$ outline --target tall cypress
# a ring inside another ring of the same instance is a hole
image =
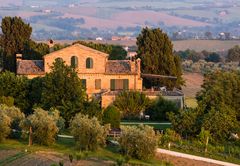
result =
[[[6,17],[2,19],[2,25],[1,23],[2,33],[3,33],[1,37],[1,46],[3,49],[3,64],[4,70],[8,70],[14,72],[15,72],[16,68],[16,63],[15,59],[17,53],[22,53],[24,48],[24,44],[30,40],[32,29],[29,24],[24,23],[22,19],[19,17]]]
[[[142,60],[141,67],[142,73],[150,74],[154,74],[170,76],[176,76],[178,80],[172,80],[164,78],[156,80],[157,79],[144,79],[144,85],[146,88],[150,88],[152,86],[158,86],[156,85],[167,86],[170,90],[174,87],[179,87],[183,84],[182,77],[182,72],[180,63],[180,59],[176,57],[173,53],[173,46],[171,41],[167,35],[168,34],[164,33],[160,28],[154,29],[147,28],[147,27],[143,29],[141,33],[137,38],[138,53],[138,57]]]

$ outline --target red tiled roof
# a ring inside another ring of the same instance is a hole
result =
[[[137,70],[136,64],[134,64],[133,68],[131,68],[131,63],[135,63],[133,62],[132,62],[128,60],[109,60],[108,62],[107,60],[106,67],[106,74],[136,74],[137,72],[136,68]]]
[[[45,74],[44,69],[44,64],[43,60],[21,60],[17,62],[17,74],[20,75],[41,75]]]

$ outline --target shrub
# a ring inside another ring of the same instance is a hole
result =
[[[154,156],[157,145],[158,138],[154,131],[152,127],[148,126],[138,125],[140,126],[125,126],[121,128],[122,130],[122,135],[121,135],[119,140],[120,146],[124,155],[135,158],[140,159],[147,160]]]
[[[165,133],[161,136],[160,143],[160,144],[165,146],[168,145],[170,149],[171,143],[175,142],[179,142],[181,139],[180,135],[177,134],[174,130],[170,129],[166,129]]]
[[[99,122],[96,117],[90,118],[89,119],[88,115],[83,115],[79,113],[80,114],[77,114],[71,122],[70,125],[70,129],[71,133],[74,137],[77,144],[77,147],[81,149],[79,150],[88,150],[92,151],[97,150],[99,146],[104,146],[106,140],[107,134],[110,128],[109,126],[101,126]]]
[[[102,109],[100,103],[101,102],[95,99],[90,100],[92,101],[88,101],[84,103],[84,108],[81,112],[82,114],[87,115],[90,117],[97,117],[99,121],[100,120],[101,122],[102,118],[102,114],[103,116]]]
[[[178,110],[178,109],[175,103],[172,101],[167,100],[161,97],[160,97],[151,104],[150,107],[148,107],[145,113],[145,114],[150,115],[150,119],[156,121],[160,121],[167,120],[167,112],[172,112],[176,113]]]
[[[119,116],[121,116],[119,111],[115,108],[117,107],[111,106],[110,106],[106,108],[103,115],[103,124],[110,124],[111,126],[111,128],[119,128],[120,126],[121,117]]]
[[[58,131],[59,131],[56,123],[56,119],[58,119],[58,118],[46,111],[40,108],[36,108],[38,109],[35,109],[33,114],[27,117],[27,119],[21,123],[22,128],[28,131],[30,126],[31,128],[32,126],[32,133],[33,141],[37,142],[37,143],[45,145],[49,145],[55,142],[55,137]]]
[[[3,104],[9,106],[9,107],[14,106],[14,98],[12,97],[7,97],[4,96],[0,97],[0,104]]]
[[[16,132],[11,132],[11,133],[10,137],[15,138],[19,138],[21,134],[20,135],[21,128],[19,127],[20,121],[22,121],[25,117],[25,115],[21,112],[19,108],[13,106],[11,107],[4,105],[0,105],[0,111],[10,118],[11,121],[10,124],[11,129],[14,129],[15,131]]]
[[[122,113],[123,117],[128,118],[134,118],[139,117],[141,112],[143,112],[146,107],[147,107],[149,103],[149,100],[146,96],[146,95],[140,92],[135,91],[131,91],[127,92],[128,91],[123,91],[117,96],[115,102],[114,100],[114,104],[118,110]]]
[[[0,112],[0,134],[1,132],[0,137],[0,142],[4,141],[6,137],[10,134],[11,129],[10,126],[11,124],[11,120],[6,114],[1,111]]]

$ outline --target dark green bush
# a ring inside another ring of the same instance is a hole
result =
[[[103,124],[110,124],[111,126],[111,128],[119,128],[120,126],[121,117],[120,112],[115,108],[117,107],[111,106],[107,107],[104,111],[103,116]]]
[[[167,100],[161,97],[156,100],[146,109],[145,114],[150,115],[150,119],[154,121],[164,121],[168,120],[166,115],[168,112],[172,112],[176,113],[179,110],[176,104],[172,101]]]

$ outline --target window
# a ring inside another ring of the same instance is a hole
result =
[[[93,59],[91,58],[87,58],[86,61],[86,68],[90,69],[93,68]]]
[[[129,80],[127,79],[111,79],[110,82],[110,87],[111,91],[120,90],[128,90],[129,88]]]
[[[95,82],[95,89],[97,90],[101,89],[101,79],[96,79]]]
[[[81,79],[81,84],[84,89],[86,89],[87,84],[86,79]]]
[[[77,68],[78,66],[78,58],[76,56],[72,56],[71,59],[71,67],[73,68]]]

